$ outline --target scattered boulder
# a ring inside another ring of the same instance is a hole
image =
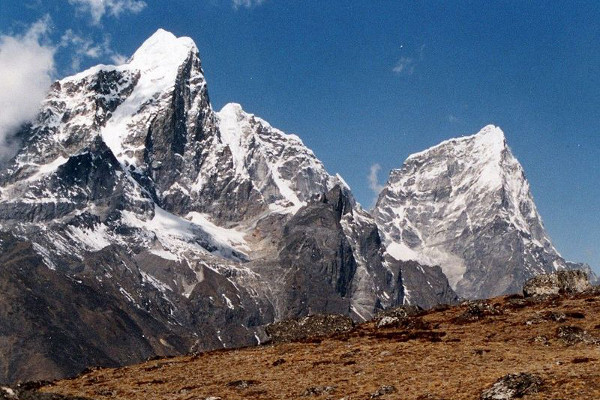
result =
[[[246,389],[253,385],[259,384],[261,382],[254,380],[238,380],[227,383],[227,386],[237,389]]]
[[[354,326],[354,321],[350,318],[342,315],[332,314],[316,314],[310,316],[294,319],[283,320],[266,326],[266,332],[269,337],[271,342],[278,343],[303,340],[329,336],[338,333],[348,332],[352,330]]]
[[[561,340],[567,345],[573,345],[578,343],[595,344],[600,343],[599,339],[595,338],[589,334],[581,327],[567,325],[558,327],[556,331],[556,337]]]
[[[412,305],[408,305],[404,306],[396,307],[384,310],[378,313],[374,319],[379,320],[385,317],[392,317],[402,319],[410,317],[422,315],[424,311],[421,307]]]
[[[16,399],[16,393],[12,388],[6,387],[0,387],[0,398],[1,400],[10,399]]]
[[[380,397],[389,394],[394,393],[398,390],[392,385],[382,385],[376,392],[372,393],[370,397],[371,399]]]
[[[501,315],[503,311],[488,301],[484,300],[476,300],[474,301],[468,301],[463,303],[463,306],[466,306],[466,310],[461,314],[454,319],[454,323],[466,323],[478,321],[488,316]]]
[[[9,387],[0,387],[0,400],[90,400],[82,397],[74,397],[48,393],[39,393],[36,388],[25,388],[18,386],[13,388]]]
[[[511,309],[521,309],[526,307],[530,305],[531,304],[530,299],[527,299],[522,296],[523,295],[519,296],[512,295],[508,297],[507,296],[505,307]]]
[[[526,373],[521,373],[517,374],[508,374],[500,379],[490,388],[483,391],[480,397],[481,400],[509,400],[522,397],[529,394],[537,393],[542,389],[543,381],[540,377],[534,374]]]
[[[546,346],[550,346],[550,342],[547,336],[543,335],[539,335],[531,339],[530,340],[531,343],[535,343],[540,344]]]
[[[583,292],[591,288],[587,273],[581,270],[566,270],[548,274],[539,275],[529,280],[524,284],[523,291],[524,296],[527,297],[562,294],[567,293],[571,294]]]
[[[396,317],[388,316],[384,316],[376,322],[376,327],[379,329],[383,328],[396,326],[400,324],[402,320],[400,318]]]
[[[276,360],[272,363],[272,366],[278,366],[286,362],[286,360],[282,358],[280,358]]]
[[[411,318],[423,314],[423,309],[417,306],[412,306],[403,306],[385,310],[377,314],[374,319],[376,328],[380,329],[384,328],[401,326],[404,327],[409,327]]]
[[[319,396],[332,393],[335,391],[335,387],[331,386],[318,386],[316,387],[310,387],[304,390],[301,396],[306,397],[315,396]]]
[[[582,363],[592,362],[597,361],[597,359],[586,357],[575,357],[571,362],[575,364]]]
[[[566,321],[567,317],[565,313],[560,312],[546,311],[538,312],[530,319],[526,321],[526,325],[530,325],[537,324],[549,321],[553,322],[557,322],[561,323]]]

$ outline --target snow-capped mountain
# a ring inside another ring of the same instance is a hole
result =
[[[525,280],[537,274],[566,268],[567,264],[554,247],[544,228],[531,195],[523,169],[512,153],[500,128],[489,125],[475,135],[448,140],[422,152],[409,156],[400,169],[393,170],[386,185],[380,194],[374,212],[375,219],[382,231],[389,254],[401,260],[416,260],[424,264],[439,265],[458,294],[468,298],[481,298],[519,291]]]
[[[0,319],[8,337],[23,345],[0,344],[0,381],[49,378],[72,374],[89,365],[121,365],[151,356],[258,343],[263,337],[262,326],[276,319],[322,312],[342,313],[364,321],[380,309],[408,302],[425,306],[457,299],[441,270],[396,260],[386,254],[374,219],[356,203],[342,177],[329,175],[322,164],[297,136],[283,133],[233,103],[218,112],[212,110],[197,48],[192,41],[159,29],[123,66],[100,65],[54,83],[35,120],[21,130],[22,148],[0,175],[0,243],[4,265],[0,278],[0,286],[11,288],[0,301]],[[429,282],[421,291],[419,282]]]

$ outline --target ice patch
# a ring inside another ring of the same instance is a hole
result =
[[[91,229],[69,226],[65,233],[72,239],[82,244],[87,251],[98,251],[110,245],[109,234],[108,234],[106,225],[101,224],[95,226],[95,229]]]
[[[179,261],[179,257],[177,255],[165,250],[154,249],[150,249],[149,251],[150,253],[155,255],[166,260],[177,261]]]
[[[222,294],[222,296],[224,299],[228,308],[230,309],[234,309],[235,308],[233,304],[229,298],[224,294]]]

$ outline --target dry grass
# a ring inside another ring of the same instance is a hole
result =
[[[510,303],[521,301],[504,297],[491,300],[502,313],[498,315],[488,315],[475,322],[467,322],[458,317],[466,311],[466,306],[455,307],[442,311],[433,311],[421,317],[423,323],[413,324],[412,328],[392,328],[377,330],[372,323],[363,324],[349,334],[305,343],[291,343],[234,350],[209,352],[205,354],[150,361],[143,364],[116,369],[97,370],[74,379],[57,382],[42,391],[102,399],[144,399],[193,400],[216,396],[226,399],[298,399],[308,388],[329,387],[335,388],[310,397],[326,399],[367,399],[383,385],[394,385],[396,392],[378,397],[384,399],[478,399],[481,392],[505,374],[523,372],[537,373],[545,381],[541,393],[528,395],[526,399],[600,399],[600,345],[593,343],[593,336],[600,337],[600,297],[590,294],[552,300],[522,307]],[[567,345],[556,336],[557,327],[575,325],[586,330],[590,341]],[[572,313],[565,318],[555,318],[561,314]]]

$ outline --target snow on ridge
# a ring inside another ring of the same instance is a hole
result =
[[[295,143],[292,144],[304,147],[308,154],[314,157],[314,153],[304,143],[298,135],[284,132],[274,127],[267,121],[251,113],[246,112],[240,104],[238,103],[231,102],[222,107],[222,108],[217,114],[219,118],[224,118],[229,120],[236,119],[239,121],[248,121],[253,119],[265,128],[269,130],[274,134]]]
[[[343,178],[339,173],[336,173],[334,178],[336,181],[336,183],[340,184],[342,187],[343,188],[351,192],[351,189],[349,185]]]
[[[411,167],[418,169],[413,173],[420,179],[430,180],[447,173],[449,167],[444,158],[457,160],[459,164],[459,175],[464,179],[469,179],[472,185],[486,191],[490,189],[495,190],[499,189],[506,184],[506,178],[505,164],[514,158],[507,145],[503,130],[493,125],[487,125],[476,134],[447,140],[420,152],[409,155],[406,159],[401,169],[392,170],[387,185],[394,181],[393,175],[405,175],[404,168]],[[401,180],[395,184],[404,186],[405,181]],[[454,184],[460,176],[453,176],[452,180]],[[419,164],[424,160],[424,165]]]
[[[76,84],[101,72],[117,72],[139,77],[132,91],[127,97],[113,112],[106,124],[101,130],[101,134],[105,142],[122,164],[137,164],[136,159],[132,154],[137,149],[128,147],[125,143],[131,130],[142,129],[147,124],[154,113],[154,109],[168,97],[174,87],[181,68],[191,57],[197,56],[198,50],[193,40],[188,37],[178,37],[160,28],[140,46],[126,63],[118,66],[110,65],[98,65],[59,81],[61,85],[67,83]],[[69,103],[77,104],[81,102],[85,103],[84,97],[73,100],[67,99]],[[194,72],[198,76],[203,80],[203,74],[199,70]],[[93,120],[86,115],[82,122]],[[70,121],[71,125],[76,121]]]
[[[216,248],[212,253],[224,258],[235,260],[239,260],[238,255],[244,255],[248,248],[241,232],[219,227],[211,223],[204,215],[197,213],[190,213],[186,219],[170,213],[155,205],[153,218],[148,220],[141,219],[132,212],[126,211],[121,212],[123,221],[127,225],[143,229],[154,233],[163,249],[155,249],[152,253],[167,259],[176,259],[166,256],[163,251],[173,254],[180,260],[189,251],[204,253],[208,252],[198,240],[205,241]]]
[[[87,77],[97,74],[101,71],[108,72],[122,69],[122,66],[108,65],[102,64],[98,64],[78,73],[63,78],[58,81],[61,85],[68,82],[73,82],[82,80]]]
[[[421,157],[441,148],[443,148],[451,144],[456,145],[474,140],[479,141],[484,144],[493,146],[494,149],[498,149],[505,146],[505,136],[503,131],[499,127],[490,124],[481,129],[478,133],[471,135],[448,139],[443,141],[438,144],[419,152],[414,153],[408,156],[406,161]]]
[[[189,56],[190,52],[198,53],[198,48],[192,39],[188,37],[177,37],[170,32],[163,29],[158,29],[155,33],[146,40],[135,52],[125,65],[136,67],[140,67],[142,71],[158,68],[162,68],[167,65],[177,64],[177,68]]]
[[[242,148],[243,144],[244,129],[248,129],[247,124],[248,114],[244,113],[240,105],[235,103],[230,103],[225,106],[222,109],[217,115],[219,122],[219,130],[222,142],[230,148],[233,159],[234,167],[237,174],[245,178],[249,178],[245,165],[245,161],[246,151]]]
[[[197,53],[198,49],[194,41],[188,37],[177,37],[170,32],[160,28],[142,44],[126,62],[122,65],[98,64],[78,73],[59,80],[61,84],[63,83],[77,81],[96,74],[101,71],[107,72],[129,70],[133,68],[139,69],[145,71],[160,69],[160,65],[168,65],[177,64],[177,67],[182,64],[191,52]]]
[[[265,186],[270,180],[248,171],[252,163],[258,162],[266,168],[266,175],[277,188],[284,201],[279,201],[269,204],[269,208],[275,212],[293,212],[306,204],[307,197],[313,194],[312,191],[323,192],[334,186],[336,179],[328,174],[320,160],[308,149],[297,135],[288,134],[271,126],[268,122],[252,114],[245,112],[238,103],[228,103],[216,114],[222,143],[231,149],[236,174],[245,179],[252,179],[258,188]],[[314,182],[302,184],[303,172],[310,170],[316,173]],[[247,158],[248,154],[254,154],[252,159]]]

